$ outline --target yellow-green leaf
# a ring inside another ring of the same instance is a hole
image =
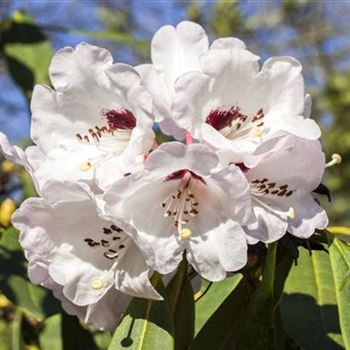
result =
[[[115,332],[108,350],[120,350],[124,349],[131,350],[174,350],[173,325],[171,311],[167,301],[157,301],[146,299],[134,298],[131,302],[125,314]],[[165,291],[161,281],[161,277],[156,273],[153,277],[153,283],[159,292],[165,296]]]
[[[335,284],[335,288],[338,306],[340,326],[342,332],[345,349],[350,350],[350,246],[335,237],[330,242],[329,250],[330,258]]]

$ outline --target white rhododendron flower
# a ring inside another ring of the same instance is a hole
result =
[[[96,181],[100,187],[106,187],[119,176],[132,170],[134,166],[143,161],[143,154],[149,151],[154,143],[154,135],[150,116],[152,103],[150,96],[142,85],[138,73],[131,67],[125,64],[113,64],[113,58],[107,50],[82,43],[74,49],[69,47],[62,49],[53,57],[50,67],[50,78],[55,90],[48,87],[39,85],[35,87],[31,103],[32,115],[32,139],[39,148],[36,155],[41,152],[41,162],[34,175],[41,184],[49,179]]]
[[[196,23],[188,21],[182,21],[175,27],[168,25],[161,27],[152,38],[151,49],[152,64],[142,64],[136,67],[137,71],[141,74],[144,83],[151,93],[154,99],[153,112],[156,120],[164,133],[171,135],[178,139],[184,139],[184,130],[174,120],[172,106],[175,96],[175,83],[178,78],[184,74],[193,71],[201,71],[200,56],[209,50],[209,45],[209,41],[204,29]],[[210,49],[221,49],[231,47],[244,49],[245,45],[241,40],[232,37],[216,39],[211,45]]]
[[[257,62],[259,58],[247,50],[240,48],[226,48],[218,50],[211,50],[200,57],[201,72],[190,72],[180,77],[175,84],[175,96],[173,105],[174,117],[179,125],[193,134],[193,136],[217,149],[230,150],[235,152],[237,161],[241,160],[243,155],[253,152],[256,147],[267,138],[279,131],[285,131],[305,139],[317,139],[320,135],[320,129],[314,121],[305,117],[309,112],[310,96],[305,97],[304,84],[299,62],[290,57],[276,57],[268,59],[260,70]]]
[[[246,227],[246,233],[257,241],[272,242],[282,237],[287,231],[300,238],[308,238],[314,233],[315,229],[324,229],[328,224],[327,214],[320,206],[311,193],[321,182],[325,167],[325,156],[318,141],[305,140],[292,135],[285,135],[280,138],[267,141],[258,147],[254,154],[245,157],[243,170],[250,184],[253,207],[258,221]]]
[[[202,276],[212,281],[224,279],[227,271],[236,271],[245,265],[247,257],[247,247],[246,238],[241,225],[248,224],[252,219],[251,203],[248,183],[238,167],[230,165],[220,170],[214,171],[219,161],[217,156],[203,145],[192,145],[186,146],[176,141],[162,145],[149,156],[144,166],[144,171],[130,175],[114,183],[105,194],[106,210],[110,219],[121,217],[137,229],[132,234],[135,241],[145,253],[149,264],[161,273],[171,273],[182,259],[184,250],[189,262]]]
[[[100,218],[97,213],[95,200],[90,190],[76,183],[62,182],[47,182],[42,191],[42,198],[32,198],[25,201],[13,216],[13,225],[21,231],[20,242],[29,261],[29,276],[34,283],[46,284],[46,280],[49,279],[51,288],[70,302],[77,306],[86,308],[86,319],[94,323],[92,312],[102,312],[110,304],[118,304],[119,298],[121,304],[117,308],[122,309],[126,299],[123,293],[134,296],[156,299],[161,299],[160,295],[153,288],[149,280],[150,271],[145,262],[145,258],[128,233],[115,224]],[[117,315],[115,313],[113,325],[115,325]],[[100,309],[100,304],[105,306]]]

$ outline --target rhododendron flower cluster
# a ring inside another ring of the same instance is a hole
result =
[[[324,229],[328,223],[327,215],[313,191],[321,184],[325,167],[341,161],[337,154],[327,165],[319,142],[320,128],[310,117],[311,99],[305,92],[300,62],[290,57],[272,57],[259,67],[259,57],[247,50],[243,42],[235,38],[220,38],[210,45],[204,29],[193,22],[182,22],[177,27],[163,26],[154,36],[151,47],[152,63],[134,67],[121,63],[115,63],[107,50],[84,43],[60,50],[52,60],[49,71],[52,87],[36,85],[31,102],[32,120],[31,134],[33,145],[24,150],[10,145],[5,135],[1,134],[0,143],[5,157],[24,166],[34,181],[39,197],[27,199],[13,215],[13,224],[21,232],[20,241],[29,262],[28,269],[30,280],[52,290],[67,311],[101,328],[114,328],[132,296],[154,299],[162,299],[149,280],[153,273],[169,274],[175,272],[182,259],[186,259],[198,274],[209,281],[218,281],[246,266],[248,244],[276,242],[287,233],[306,239],[318,229]],[[170,141],[157,144],[154,130],[170,136]]]

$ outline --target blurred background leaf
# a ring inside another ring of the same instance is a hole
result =
[[[18,241],[18,231],[13,228],[10,228],[2,233],[0,244],[0,290],[11,302],[31,315],[39,319],[42,319],[49,315],[56,313],[60,310],[59,302],[53,297],[51,292],[39,286],[35,286],[28,280],[26,266],[26,262],[21,248]]]

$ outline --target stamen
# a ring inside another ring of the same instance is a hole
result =
[[[101,279],[98,278],[91,281],[91,288],[95,290],[99,290],[104,288],[105,286],[105,282]]]
[[[178,234],[181,240],[185,240],[189,239],[192,233],[190,229],[182,227],[189,222],[191,218],[199,214],[199,209],[198,211],[199,204],[191,190],[193,180],[197,180],[203,183],[205,183],[203,179],[197,175],[189,171],[179,171],[165,177],[167,181],[180,178],[180,185],[176,191],[168,196],[161,204],[161,206],[164,210],[164,217],[171,217],[176,228],[177,228]]]
[[[276,209],[273,208],[261,200],[256,197],[257,196],[252,196],[253,201],[254,200],[260,205],[264,208],[273,213],[277,215],[282,217],[289,218],[293,221],[296,217],[296,211],[294,207],[290,207],[288,211],[289,212],[286,212]]]
[[[92,166],[90,162],[88,161],[84,161],[86,162],[81,163],[79,167],[80,170],[84,172],[85,172],[91,169]]]
[[[329,162],[325,164],[325,168],[326,168],[339,164],[341,164],[342,160],[342,157],[338,154],[336,153],[332,155],[332,161]]]
[[[181,240],[187,240],[191,237],[192,233],[192,231],[190,229],[186,228],[185,228],[181,230],[180,235]]]

